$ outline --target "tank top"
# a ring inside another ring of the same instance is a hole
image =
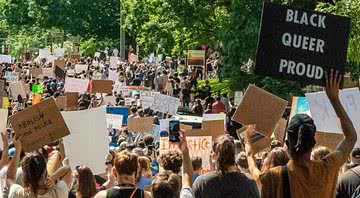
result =
[[[134,187],[128,187],[116,186],[108,190],[107,191],[107,198],[144,198],[144,194],[143,190],[138,189]]]

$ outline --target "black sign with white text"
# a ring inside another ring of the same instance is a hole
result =
[[[310,11],[264,2],[260,34],[257,52],[255,73],[261,75],[270,76],[276,78],[298,81],[303,84],[308,84],[325,85],[325,72],[335,67],[342,74],[344,74],[347,61],[347,51],[350,26],[350,19],[345,17],[336,16],[323,13]]]

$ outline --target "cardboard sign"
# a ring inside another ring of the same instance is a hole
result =
[[[24,99],[26,98],[26,93],[22,82],[14,82],[9,85],[9,89],[11,93],[13,99],[16,100],[17,100],[19,95]]]
[[[110,59],[110,68],[114,68],[114,69],[118,68],[117,63],[118,65],[118,57],[111,56]]]
[[[353,88],[357,87],[360,88],[360,78],[359,80],[355,80],[355,81],[350,78],[352,77],[346,76],[344,78],[343,88],[345,89],[348,88]]]
[[[212,136],[214,139],[220,136],[225,134],[225,130],[224,121],[220,120],[216,120],[212,121],[203,121],[202,123],[202,127],[201,129],[197,129],[187,130],[186,132],[186,136]]]
[[[189,149],[190,157],[198,157],[202,158],[202,165],[203,173],[210,171],[210,166],[209,164],[210,160],[210,156],[212,148],[212,137],[210,136],[202,136],[200,137],[186,137],[187,144]],[[171,144],[168,137],[161,137],[160,140],[160,148],[159,146],[160,155],[166,153],[167,151],[174,150],[179,150],[178,145],[179,144]]]
[[[78,108],[79,93],[75,92],[67,92],[64,94],[66,98],[66,109],[69,110],[77,110]]]
[[[277,125],[277,126],[274,132],[275,139],[283,143],[285,138],[286,132],[287,120],[282,118],[281,118]]]
[[[256,124],[257,131],[261,133],[267,137],[270,137],[274,130],[278,122],[282,116],[287,106],[287,101],[284,100],[264,90],[259,88],[254,85],[250,85],[246,91],[241,103],[237,109],[232,119],[237,122],[244,125],[252,124]]]
[[[70,166],[75,167],[79,165],[83,165],[89,167],[95,175],[96,174],[103,173],[105,165],[104,157],[108,154],[108,136],[103,132],[107,132],[106,125],[105,108],[101,107],[87,110],[77,111],[71,111],[73,112],[66,111],[62,112],[65,121],[72,133],[71,135],[64,138],[64,142],[66,153],[70,160]]]
[[[328,148],[332,151],[334,151],[339,143],[340,143],[344,138],[343,134],[326,133],[324,132],[316,132],[315,134],[316,146],[324,146]]]
[[[123,116],[121,115],[110,114],[106,114],[107,128],[110,129],[116,129],[121,130],[122,128],[122,124]]]
[[[259,133],[255,131],[253,133],[248,136],[250,136],[250,140],[249,140],[251,143],[252,150],[254,153],[258,153],[268,148],[270,148],[269,147],[271,143],[271,139],[267,137],[266,137],[260,133]],[[237,136],[242,139],[246,139],[246,137],[244,133],[243,129],[239,129],[237,132]]]
[[[293,97],[292,102],[292,106],[289,120],[291,121],[291,120],[295,115],[300,114],[306,114],[310,116],[311,116],[309,104],[306,97]]]
[[[318,92],[306,94],[309,104],[312,117],[314,120],[318,131],[325,131],[329,133],[342,133],[342,129],[338,118],[325,92]],[[356,130],[358,135],[360,135],[360,92],[358,88],[353,88],[351,89],[347,89],[341,90],[339,96],[340,100],[352,122]],[[359,140],[357,144],[359,146]]]
[[[123,116],[123,120],[122,124],[125,125],[127,125],[127,121],[129,114],[129,108],[127,107],[107,107],[106,109],[106,113],[109,114],[121,115]]]
[[[58,96],[56,99],[56,104],[60,112],[61,111],[66,110],[67,108],[67,97],[65,96]]]
[[[128,131],[131,132],[149,133],[153,130],[153,118],[151,117],[144,117],[140,118],[128,118],[127,127],[128,127]]]
[[[8,118],[8,109],[2,109],[1,107],[0,112],[0,130],[1,134],[2,132],[6,131]]]
[[[218,113],[220,114],[203,114],[203,121],[206,121],[219,120],[225,121],[226,119],[226,114],[222,113]]]
[[[6,81],[10,82],[14,82],[18,81],[19,75],[19,73],[17,72],[10,72],[6,71],[5,73],[5,77],[3,77],[7,80]]]
[[[349,18],[341,17],[323,13],[299,9],[267,2],[264,2],[260,35],[257,52],[255,73],[261,75],[270,76],[276,78],[298,81],[303,84],[308,84],[325,85],[325,72],[329,72],[333,66],[343,75],[347,64],[347,52],[350,28],[350,22]]]
[[[113,81],[109,80],[92,80],[91,83],[91,87],[92,93],[104,93],[111,94],[113,89],[112,85],[113,83]]]
[[[89,80],[87,79],[79,79],[66,77],[65,80],[65,92],[77,92],[81,94],[83,94],[88,91]]]
[[[83,64],[76,64],[75,67],[75,72],[78,74],[80,74],[84,72],[86,73],[88,71],[88,67],[90,66]]]
[[[178,107],[180,103],[180,100],[177,98],[165,95],[159,93],[155,93],[154,95],[154,99],[153,103],[151,107],[152,110],[157,111],[162,113],[166,113],[172,115],[176,115],[177,113]]]
[[[30,152],[35,150],[45,145],[57,140],[70,134],[69,130],[65,123],[63,118],[60,113],[53,98],[49,98],[44,100],[37,104],[17,113],[10,117],[10,121],[16,135],[19,136],[19,135],[23,136],[22,141],[22,145],[25,152]]]
[[[65,65],[66,63],[64,59],[58,59],[54,61],[54,66],[56,66],[62,69],[63,70],[65,70]]]
[[[39,68],[35,67],[31,69],[31,75],[35,77],[41,76],[43,73],[43,72],[42,68]]]

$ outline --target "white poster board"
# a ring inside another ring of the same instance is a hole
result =
[[[43,59],[45,58],[46,60],[50,55],[51,57],[51,53],[49,48],[45,48],[43,49],[39,49],[39,54],[38,58]]]
[[[234,101],[234,105],[237,106],[240,104],[242,99],[244,95],[243,92],[239,91],[237,91],[235,92]]]
[[[338,118],[325,92],[318,92],[314,93],[306,94],[310,108],[310,111],[313,118],[318,129],[316,130],[331,133],[342,133],[342,129]],[[355,128],[359,137],[360,133],[360,92],[358,88],[352,88],[350,89],[345,89],[340,91],[340,100],[346,111],[352,121]],[[360,142],[358,139],[357,145],[360,146]]]
[[[71,167],[75,167],[78,165],[82,165],[86,166],[90,168],[94,174],[105,173],[105,157],[108,152],[108,140],[106,134],[107,129],[106,126],[106,109],[103,107],[80,111],[64,112],[61,113],[68,127],[72,134],[64,138],[64,142],[66,150],[66,154],[69,158]]]
[[[121,130],[122,127],[123,115],[110,114],[106,114],[107,128],[110,129],[116,129]]]
[[[66,77],[65,82],[65,92],[77,92],[81,94],[83,94],[87,91],[89,83],[89,80],[87,79],[79,79]]]
[[[116,69],[117,67],[118,61],[118,57],[112,56],[110,58],[110,68],[112,68]]]
[[[64,57],[65,53],[65,48],[55,48],[53,54],[54,56],[59,57]]]
[[[159,93],[155,93],[153,103],[151,107],[152,110],[164,113],[167,113],[171,115],[176,115],[177,113],[178,107],[180,103],[180,100],[177,98],[165,95]]]
[[[0,54],[0,64],[3,63],[7,63],[11,64],[12,63],[12,59],[10,55],[6,55]]]
[[[88,70],[88,68],[89,66],[85,64],[76,64],[75,67],[75,72],[78,74],[85,72],[89,71]]]

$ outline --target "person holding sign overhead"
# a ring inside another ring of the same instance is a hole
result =
[[[316,127],[312,118],[305,114],[299,114],[293,117],[288,127],[287,132],[288,138],[287,142],[289,154],[291,159],[286,166],[280,166],[273,168],[261,175],[262,190],[260,195],[264,198],[284,198],[288,197],[297,198],[323,198],[334,197],[336,184],[339,170],[346,160],[357,140],[357,134],[351,121],[339,99],[339,91],[340,83],[342,78],[338,71],[331,70],[331,73],[326,78],[326,93],[341,123],[345,138],[339,143],[335,151],[331,153],[322,159],[317,161],[311,160],[311,153],[316,143],[315,139]]]

